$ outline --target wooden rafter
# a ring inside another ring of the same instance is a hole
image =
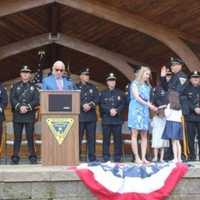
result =
[[[125,27],[142,32],[162,42],[171,49],[184,60],[186,64],[190,70],[194,70],[199,69],[200,63],[198,58],[192,51],[179,37],[186,38],[191,38],[183,33],[181,33],[175,30],[171,30],[161,25],[153,23],[152,22],[132,13],[129,13],[125,11],[100,3],[96,1],[86,0],[36,0],[38,1],[32,0],[19,0],[15,1],[0,1],[0,17],[22,11],[56,2],[84,12],[118,24]],[[194,42],[198,40],[192,37]]]
[[[57,2],[63,4],[70,6],[71,5],[73,8],[73,5],[72,4],[69,5],[67,1],[65,0],[18,0],[16,1],[10,0],[6,1],[1,1],[0,4],[0,17],[13,14],[19,12],[37,7],[46,5],[48,4]],[[182,39],[189,41],[193,43],[200,44],[200,39],[190,34],[184,33],[180,31],[174,30],[176,29],[165,28],[166,30],[171,32],[173,33]],[[139,18],[143,20],[148,21],[148,23],[153,23],[148,20],[143,19],[141,16],[134,14],[131,15],[134,16],[135,20]],[[75,3],[74,5],[78,3],[76,2],[80,3],[80,0],[71,0],[69,1],[74,1]],[[78,6],[78,9],[81,7],[81,6]],[[160,27],[164,28],[163,26]],[[77,9],[77,6],[75,6],[76,7]],[[159,26],[158,23],[157,25]],[[82,5],[82,3],[80,4]],[[96,5],[96,2],[95,3]]]
[[[41,46],[47,45],[52,43],[52,41],[48,40],[48,38],[49,34],[47,32],[46,34],[42,34],[31,38],[26,39],[3,46],[0,49],[0,60],[1,60],[8,57],[30,50]]]
[[[141,64],[141,62],[136,61],[131,58],[122,55],[102,48],[97,46],[90,43],[85,42],[72,37],[67,36],[63,34],[60,34],[60,37],[56,39],[49,37],[48,33],[44,34],[42,34],[31,38],[22,40],[18,42],[15,42],[11,44],[4,46],[0,48],[0,60],[4,59],[11,56],[36,48],[46,45],[55,43],[56,44],[64,46],[91,56],[99,59],[111,65],[123,74],[130,80],[132,79],[133,75],[133,69],[127,64],[128,62],[134,64]]]
[[[55,0],[57,2],[70,7],[101,18],[112,22],[128,28],[133,29],[146,34],[162,42],[172,50],[183,59],[190,70],[197,70],[200,66],[200,62],[198,58],[186,44],[180,39],[178,35],[164,27],[158,24],[155,24],[137,15],[106,5],[97,2],[93,2],[90,0]]]
[[[1,17],[12,14],[19,12],[20,12],[31,9],[37,7],[42,6],[55,2],[55,0],[8,0],[6,1],[1,1],[0,4],[0,17]]]
[[[85,42],[82,41],[72,37],[67,36],[63,34],[61,34],[60,39],[56,41],[55,42],[60,45],[73,49],[80,52],[85,53],[93,57],[95,57],[111,65],[119,71],[126,77],[130,80],[132,80],[133,76],[133,70],[127,63],[128,61],[132,63],[139,64],[139,62],[136,62],[131,59],[121,55],[107,50],[99,47],[95,45]]]

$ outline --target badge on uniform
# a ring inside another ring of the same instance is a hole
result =
[[[162,89],[160,94],[162,95],[165,95],[165,91],[163,90]]]
[[[59,144],[63,144],[62,143],[69,132],[74,123],[74,119],[72,118],[48,118],[46,121],[48,126],[55,138]]]
[[[33,92],[34,88],[33,85],[32,87],[31,85],[30,90],[32,90]]]
[[[20,90],[22,88],[18,87],[17,86],[17,90]]]
[[[91,93],[93,93],[93,90],[91,89],[88,91]]]
[[[119,96],[117,98],[119,102],[121,99],[121,97]]]
[[[179,80],[182,86],[186,81],[187,79],[186,78],[180,77]]]

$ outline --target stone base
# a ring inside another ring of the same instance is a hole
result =
[[[90,192],[83,184],[75,173],[71,171],[67,171],[67,167],[61,166],[44,167],[40,165],[0,165],[0,199],[3,200],[7,199],[12,200],[27,200],[29,199],[40,200],[91,200],[96,199]],[[200,164],[194,162],[194,167],[190,167],[189,171],[177,186],[170,197],[167,199],[174,200],[189,200],[187,199],[195,200],[200,199]]]

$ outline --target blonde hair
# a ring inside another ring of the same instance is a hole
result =
[[[52,72],[54,75],[56,67],[57,65],[61,65],[64,72],[65,70],[65,64],[61,61],[59,60],[55,62],[52,67]]]
[[[143,82],[144,73],[148,71],[151,72],[150,68],[146,66],[141,66],[141,67],[137,73],[136,72],[135,80],[142,84]],[[148,79],[147,84],[150,84]]]

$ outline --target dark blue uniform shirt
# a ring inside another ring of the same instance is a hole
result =
[[[200,86],[195,87],[190,83],[189,83],[183,92],[183,94],[181,96],[181,103],[184,116],[185,114],[185,119],[188,121],[200,121],[200,115],[196,114],[194,110],[195,108],[200,107]]]
[[[80,99],[80,112],[79,121],[81,122],[85,122],[96,121],[96,106],[98,103],[99,97],[98,92],[95,85],[94,85],[90,83],[82,84],[81,82],[76,85],[77,89],[81,90]],[[89,103],[92,108],[88,111],[86,113],[83,109],[83,105],[86,103]]]
[[[30,122],[34,122],[35,118],[35,109],[39,104],[39,92],[35,85],[33,83],[29,82],[23,83],[25,82],[20,81],[13,85],[13,86],[11,89],[10,95],[10,99],[13,113],[13,118],[14,122],[25,123]],[[26,113],[20,113],[20,107],[23,106],[27,106],[28,110],[28,112]]]
[[[0,121],[3,121],[5,119],[4,112],[4,108],[7,106],[8,102],[8,97],[6,89],[3,87],[1,83],[0,84]]]
[[[168,102],[167,97],[167,93],[163,88],[163,87],[159,85],[157,86],[156,87],[152,89],[151,96],[151,102],[156,106],[166,105]]]
[[[185,88],[187,84],[187,77],[185,73],[181,71],[173,75],[171,79],[170,78],[169,82],[166,81],[166,77],[160,77],[161,86],[162,86],[165,91],[173,90],[177,92],[182,93]]]
[[[126,102],[124,93],[117,89],[109,90],[111,89],[106,89],[100,93],[100,109],[102,120],[102,124],[121,124],[123,123],[123,119],[122,112],[124,108]],[[115,116],[111,116],[110,114],[110,110],[111,108],[115,108],[117,111],[117,115]]]

